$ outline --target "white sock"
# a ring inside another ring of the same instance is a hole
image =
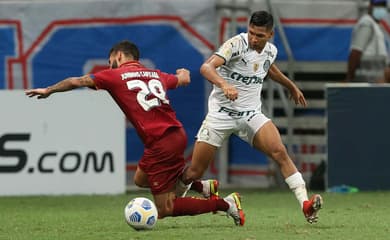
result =
[[[204,196],[205,197],[209,197],[210,195],[210,190],[209,181],[207,180],[201,180],[202,186],[203,190],[202,188],[202,193]]]
[[[297,172],[293,174],[285,179],[285,181],[288,185],[289,187],[294,193],[296,197],[300,204],[301,208],[303,207],[303,202],[307,200],[308,200],[307,191],[305,185],[305,183],[302,177],[301,173]]]

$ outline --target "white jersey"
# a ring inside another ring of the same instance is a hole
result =
[[[211,93],[209,97],[209,115],[218,118],[223,118],[227,115],[231,116],[235,118],[245,117],[256,112],[261,111],[261,93],[263,81],[266,76],[271,65],[275,61],[277,54],[277,48],[271,43],[267,42],[261,53],[248,47],[248,33],[241,33],[226,41],[215,54],[225,59],[225,64],[219,67],[217,71],[226,81],[237,89],[238,93],[238,97],[234,102],[226,98],[221,88],[214,85]]]

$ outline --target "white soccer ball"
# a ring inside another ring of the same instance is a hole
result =
[[[157,209],[153,201],[143,197],[138,197],[131,200],[126,206],[124,210],[124,213],[126,221],[130,226],[137,230],[152,229],[155,225],[157,221],[158,215]]]

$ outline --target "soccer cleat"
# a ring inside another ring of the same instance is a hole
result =
[[[241,206],[241,199],[239,193],[236,192],[232,193],[223,199],[229,204],[229,207],[227,211],[226,210],[227,215],[232,217],[234,221],[235,224],[238,225],[243,226],[245,222],[245,215]]]
[[[316,223],[318,220],[318,215],[317,217],[318,211],[322,208],[323,202],[322,198],[319,194],[315,194],[308,200],[304,201],[303,205],[303,209],[302,209],[307,221],[311,224],[314,223]]]
[[[219,184],[218,180],[210,179],[208,180],[206,180],[202,181],[203,188],[203,192],[202,193],[203,197],[209,199],[218,199],[219,197],[218,188]]]

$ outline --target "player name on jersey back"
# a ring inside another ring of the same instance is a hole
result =
[[[160,78],[157,72],[151,71],[138,71],[136,72],[126,72],[121,74],[122,80],[125,80],[131,78],[141,78],[139,77],[150,78],[158,79]]]

